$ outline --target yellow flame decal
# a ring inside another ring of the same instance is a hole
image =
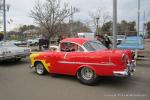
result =
[[[45,60],[41,60],[42,63],[47,71],[50,72],[49,67],[51,67],[51,64],[50,63],[46,63],[46,61]]]
[[[34,64],[36,60],[37,61],[39,59],[35,59],[41,54],[39,53],[34,53],[30,55],[31,63],[34,68]],[[51,63],[49,61],[47,64],[45,60],[39,60],[41,62],[44,66],[47,71],[50,72],[49,67],[51,67]]]
[[[35,58],[39,56],[39,53],[34,53],[30,55],[31,62],[32,66],[34,66],[35,60]]]

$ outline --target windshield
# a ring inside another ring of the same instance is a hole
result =
[[[107,49],[101,42],[97,41],[90,41],[88,42],[87,42],[83,45],[86,49],[88,51],[95,51]]]

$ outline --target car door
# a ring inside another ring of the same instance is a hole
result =
[[[73,45],[76,45],[73,43],[67,42],[69,43],[62,43],[60,47],[60,52],[55,52],[53,55],[54,59],[53,60],[53,67],[52,72],[54,73],[67,74],[72,75],[72,74],[77,66],[75,63],[76,59],[76,57],[78,53],[75,49],[74,47],[73,49]]]

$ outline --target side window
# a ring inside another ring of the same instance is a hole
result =
[[[67,44],[68,45],[69,44],[65,43],[61,43],[60,48],[61,51],[63,52],[67,52],[68,50]]]
[[[83,48],[79,46],[78,51],[79,52],[84,52],[84,49]]]
[[[84,44],[84,47],[89,51],[95,51],[95,50],[92,46],[90,42],[88,42]]]
[[[61,47],[60,45],[61,49],[61,51],[64,52],[83,52],[84,51],[83,48],[74,43],[67,42],[65,43],[61,43]]]

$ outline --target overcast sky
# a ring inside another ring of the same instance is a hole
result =
[[[7,18],[8,22],[10,19],[14,20],[9,24],[7,24],[8,28],[8,30],[10,30],[20,25],[29,24],[34,24],[33,19],[29,17],[29,13],[31,9],[32,9],[34,5],[36,0],[6,0],[6,3],[11,5],[10,8],[9,12],[7,12]],[[62,0],[69,2],[69,4],[76,7],[80,9],[80,12],[76,14],[75,13],[74,19],[83,21],[86,20],[90,20],[89,13],[90,12],[94,11],[99,8],[103,8],[104,10],[109,11],[112,16],[112,1],[114,0]],[[118,0],[118,21],[123,20],[133,21],[137,21],[137,6],[138,0]],[[150,0],[141,0],[141,25],[143,21],[143,15],[144,9],[146,12],[146,16],[147,20],[150,20],[150,17],[147,16],[150,16]],[[38,0],[43,2],[46,0]]]

